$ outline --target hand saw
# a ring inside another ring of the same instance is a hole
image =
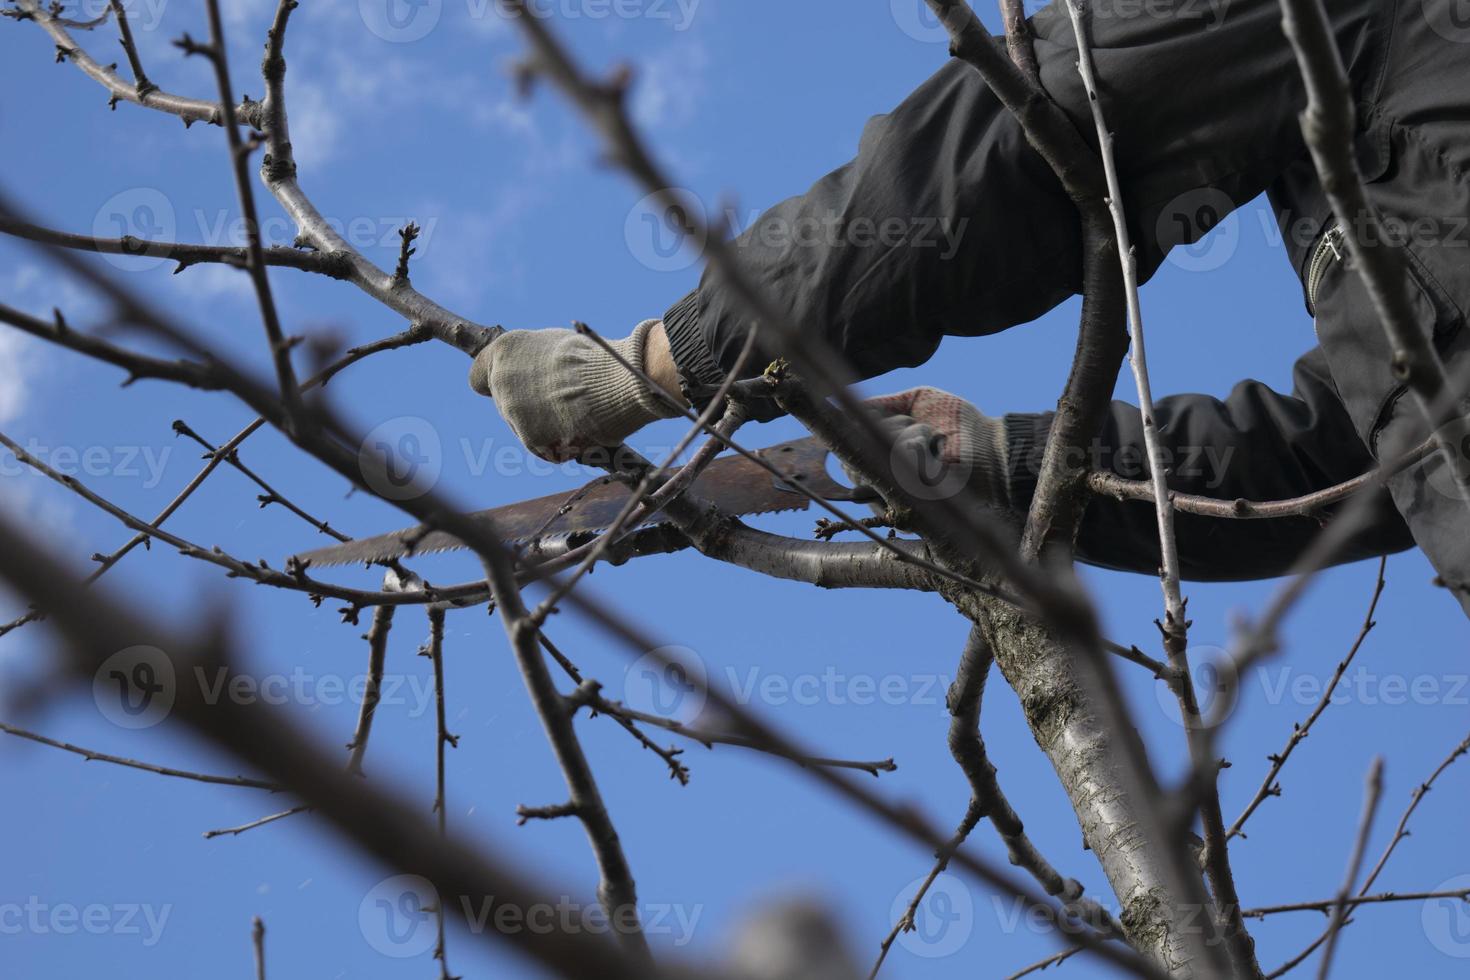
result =
[[[812,436],[772,446],[756,453],[782,474],[780,478],[745,456],[729,455],[716,459],[699,476],[688,492],[734,516],[807,509],[811,499],[794,488],[797,483],[822,499],[863,501],[874,498],[870,489],[846,487],[833,480],[826,471],[827,448]],[[628,501],[632,491],[622,482],[602,476],[575,491],[563,492],[474,513],[469,516],[510,546],[580,534],[596,533],[609,527]],[[319,567],[375,562],[465,548],[463,542],[449,534],[417,526],[374,537],[350,541],[300,554],[295,559]],[[629,526],[628,531],[662,522],[661,516],[655,514],[652,520]]]

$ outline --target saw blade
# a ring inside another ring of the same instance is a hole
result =
[[[792,487],[797,483],[825,499],[854,500],[854,491],[833,481],[826,471],[827,448],[811,436],[774,446],[757,453],[784,475],[780,480],[759,464],[741,455],[723,456],[709,465],[688,491],[731,515],[742,516],[807,509],[810,499]],[[612,525],[632,494],[626,484],[608,477],[600,477],[577,489],[473,513],[467,517],[508,545],[522,545],[584,533],[597,533]],[[417,526],[373,537],[351,541],[299,554],[294,560],[318,567],[377,562],[465,548],[463,541],[448,533]],[[628,530],[661,522],[657,514],[652,520],[630,525]]]

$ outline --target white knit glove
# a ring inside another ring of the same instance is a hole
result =
[[[502,416],[527,449],[541,458],[558,462],[573,459],[591,448],[620,445],[631,433],[654,421],[679,414],[656,397],[645,384],[592,339],[569,329],[509,330],[476,355],[468,379],[473,391],[493,398]],[[662,321],[649,319],[639,324],[628,338],[608,342],[626,361],[644,371],[647,336]]]
[[[1008,507],[1008,444],[1003,421],[986,416],[962,397],[931,387],[922,387],[865,401],[894,439],[890,475],[899,487],[921,501],[952,497],[966,489],[976,492],[985,502],[998,507]],[[849,470],[848,476],[856,481],[862,479]]]

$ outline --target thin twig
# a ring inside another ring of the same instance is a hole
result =
[[[1347,655],[1339,662],[1318,703],[1304,721],[1294,724],[1292,732],[1282,750],[1268,757],[1271,766],[1256,793],[1229,829],[1227,837],[1246,836],[1243,832],[1244,825],[1265,799],[1282,794],[1277,778],[1295,749],[1309,734],[1317,720],[1330,704],[1334,691],[1371,631],[1376,624],[1373,617],[1385,586],[1386,557],[1382,557],[1378,567],[1374,589],[1361,627]]]
[[[1457,899],[1470,903],[1470,886],[1465,889],[1415,892],[1388,892],[1371,895],[1358,895],[1321,900],[1291,903],[1247,909],[1242,913],[1249,918],[1263,918],[1270,915],[1293,912],[1312,911],[1327,914],[1343,903],[1352,908],[1369,904],[1385,904],[1401,902],[1416,902],[1440,899]]]
[[[1052,966],[1060,964],[1081,951],[1082,947],[1070,947],[1035,962],[1007,976],[1004,980],[1017,980],[1028,975],[1045,970]]]
[[[420,652],[431,660],[434,678],[436,719],[436,794],[433,809],[437,816],[438,831],[441,838],[447,837],[446,768],[446,749],[458,746],[458,736],[450,733],[447,729],[444,676],[443,649],[446,612],[441,608],[430,608],[428,612],[430,635],[428,645]],[[437,923],[437,936],[434,957],[439,963],[441,980],[460,980],[451,974],[447,964],[445,932],[445,914],[441,899],[435,911]]]
[[[1410,818],[1441,775],[1461,757],[1470,752],[1470,735],[1466,736],[1438,765],[1428,778],[1417,786],[1411,795],[1410,802],[1401,817],[1390,840],[1359,890],[1359,897],[1365,896],[1375,883],[1400,842],[1409,836],[1407,826]],[[1325,931],[1303,950],[1268,975],[1266,980],[1274,980],[1293,969],[1314,952],[1327,939]],[[1344,925],[1351,923],[1351,918]]]
[[[241,461],[237,451],[233,449],[226,452],[210,443],[181,420],[175,420],[172,427],[176,433],[187,437],[200,444],[206,451],[205,459],[210,459],[217,454],[222,455],[231,466],[264,491],[256,500],[262,509],[273,504],[280,505],[322,533],[342,542],[351,541],[351,537],[331,527],[327,521],[316,518],[303,508],[293,502]]]
[[[206,839],[212,839],[224,835],[234,836],[300,813],[309,812],[314,808],[308,805],[300,805],[281,812],[274,813],[238,826],[205,831],[202,836]]]
[[[54,739],[5,723],[0,723],[0,732],[32,741],[78,755],[89,761],[99,761],[165,776],[212,784],[235,786],[279,792],[285,788],[272,782],[241,776],[226,776],[206,774],[157,765],[97,751]]]
[[[1383,486],[1389,478],[1420,462],[1435,451],[1433,440],[1426,440],[1413,450],[1381,466],[1341,483],[1297,497],[1274,501],[1226,500],[1170,491],[1169,497],[1176,511],[1223,519],[1272,519],[1288,517],[1312,517],[1321,519],[1328,515],[1327,508],[1368,489]],[[1089,474],[1088,485],[1091,492],[1121,500],[1140,500],[1152,502],[1155,496],[1152,485],[1147,481],[1126,480],[1110,472],[1095,470]]]
[[[135,87],[139,100],[143,101],[149,93],[158,88],[148,78],[144,70],[131,30],[123,3],[119,0],[110,0],[109,6],[116,18],[121,36],[120,40],[135,79]]]
[[[1348,899],[1356,883],[1362,864],[1377,807],[1381,796],[1383,762],[1382,757],[1375,757],[1369,771],[1366,781],[1365,796],[1357,834],[1348,864],[1348,869],[1336,900],[1327,932],[1324,949],[1318,972],[1318,980],[1326,980],[1329,974],[1338,936],[1349,909]]]
[[[265,927],[261,918],[257,916],[253,918],[252,935],[256,980],[266,980],[266,972],[264,947]]]
[[[296,425],[300,409],[300,390],[291,357],[291,346],[283,332],[277,307],[273,296],[263,255],[262,235],[248,165],[250,148],[242,140],[230,98],[233,91],[218,0],[206,0],[211,40],[206,48],[190,44],[187,34],[179,44],[187,53],[203,53],[213,65],[221,98],[222,122],[230,152],[232,168],[246,239],[247,268],[257,300],[276,372],[288,428]],[[284,0],[278,9],[278,32],[284,34],[284,16],[296,5],[294,0]]]
[[[877,777],[880,773],[898,771],[893,757],[879,760],[852,760],[804,755],[794,756],[746,736],[691,727],[678,720],[636,710],[622,703],[603,698],[594,683],[587,682],[571,697],[574,702],[585,705],[594,713],[660,728],[687,738],[711,750],[716,745],[730,745],[785,758],[804,767],[815,766],[862,771]]]
[[[394,618],[394,606],[381,606],[375,609],[370,629],[364,636],[369,648],[369,660],[365,687],[354,734],[347,746],[350,752],[346,771],[359,776],[363,775],[363,761],[380,697],[385,666],[388,638]]]

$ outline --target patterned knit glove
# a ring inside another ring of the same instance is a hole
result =
[[[474,358],[468,381],[475,392],[494,398],[503,418],[523,444],[535,455],[554,462],[568,461],[595,447],[616,446],[647,423],[679,414],[656,397],[639,377],[630,372],[591,338],[568,329],[514,330],[501,335]],[[629,363],[644,371],[647,336],[661,321],[649,320],[640,323],[629,337],[608,343]]]
[[[932,387],[922,387],[865,401],[894,439],[891,475],[897,485],[918,500],[935,500],[954,496],[967,488],[995,507],[1007,507],[1008,444],[1003,421],[983,415],[975,406],[960,397]],[[861,479],[849,471],[850,479]]]

